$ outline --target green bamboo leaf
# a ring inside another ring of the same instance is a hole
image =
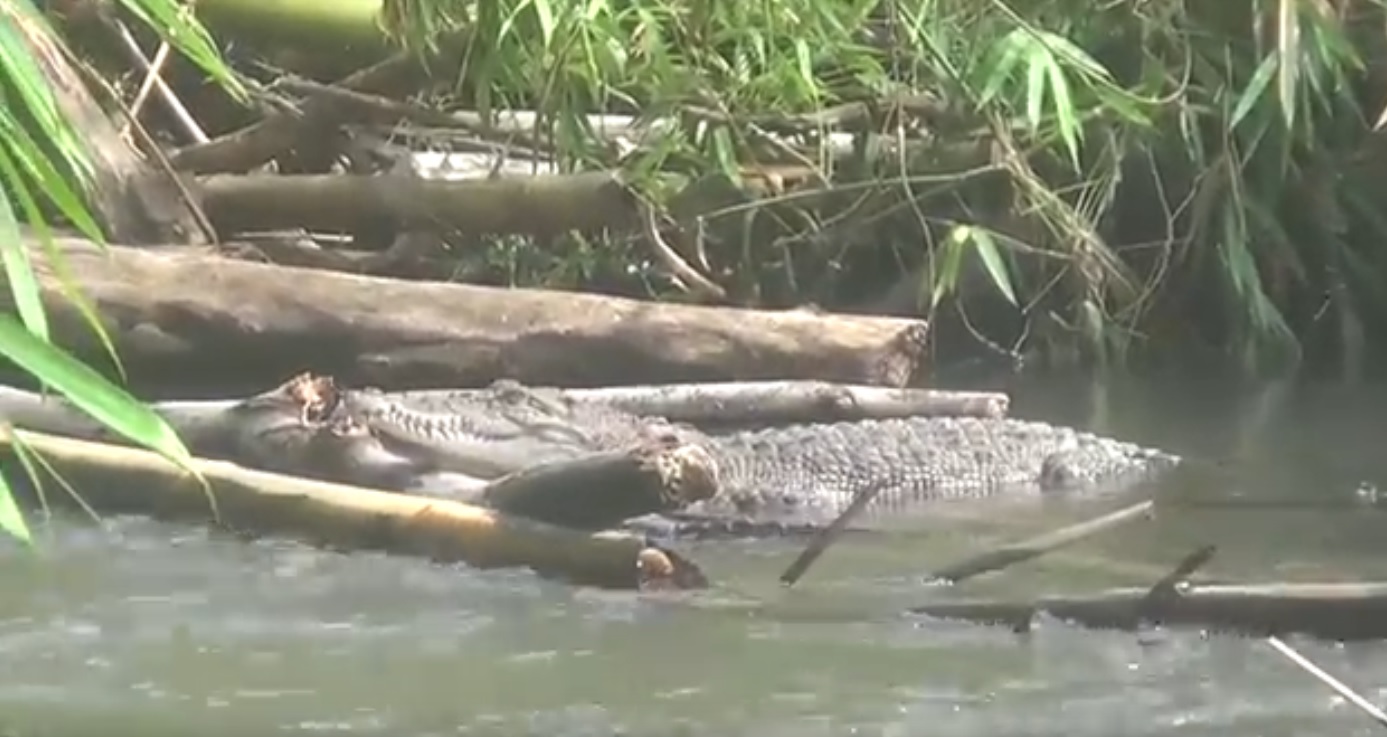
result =
[[[554,12],[549,0],[533,0],[533,4],[539,24],[543,48],[547,49],[551,47],[556,25]]]
[[[812,56],[808,43],[802,39],[797,39],[794,43],[800,83],[809,94],[814,94],[816,87],[813,69]]]
[[[1051,53],[1064,59],[1088,75],[1103,80],[1111,80],[1112,76],[1109,70],[1082,48],[1076,45],[1064,36],[1047,31],[1038,31],[1041,40],[1049,49]]]
[[[715,159],[723,174],[735,183],[741,183],[740,167],[735,145],[727,126],[717,125],[710,131],[710,142]]]
[[[998,247],[990,232],[981,228],[969,228],[969,239],[987,271],[994,285],[1012,305],[1018,305],[1009,272]]]
[[[0,256],[17,310],[26,328],[42,340],[48,340],[49,334],[46,316],[40,297],[40,292],[20,230],[8,197],[0,190]],[[6,152],[4,146],[0,144],[0,180],[9,181],[12,190],[21,201],[31,222],[41,217],[41,213]]]
[[[1297,103],[1296,87],[1300,74],[1301,51],[1300,46],[1300,26],[1298,8],[1298,0],[1280,0],[1278,4],[1277,34],[1278,82],[1278,95],[1286,126],[1289,130],[1293,125]]]
[[[1049,83],[1059,132],[1069,154],[1075,171],[1081,171],[1079,141],[1082,133],[1079,121],[1079,112],[1074,107],[1068,84],[1063,71],[1056,63],[1048,66]]]
[[[978,96],[979,105],[985,104],[994,98],[1000,91],[1010,77],[1013,71],[1022,60],[1024,48],[1016,36],[1010,35],[997,44],[1001,47],[997,58],[986,75],[982,89]]]
[[[1054,62],[1046,50],[1039,47],[1034,47],[1029,55],[1026,98],[1027,120],[1033,131],[1038,131],[1042,125],[1046,86],[1045,82],[1048,68]]]
[[[175,433],[160,416],[89,367],[58,348],[32,335],[9,315],[0,313],[0,353],[62,394],[78,408],[124,437],[152,449],[186,468],[191,463],[191,456]]]
[[[47,197],[84,237],[103,245],[105,239],[100,227],[87,209],[82,198],[29,134],[6,110],[0,109],[0,140],[7,142],[9,152]],[[84,177],[89,170],[86,150],[82,148],[76,151],[77,161],[69,162],[74,172]]]
[[[520,0],[502,22],[496,35],[497,42],[501,42],[508,39],[515,24],[520,15],[531,5],[534,0]]]
[[[52,167],[50,162],[23,128],[9,125],[15,121],[0,109],[0,151],[8,151],[25,163],[29,175],[66,217],[87,237],[100,247],[104,247],[104,236],[83,203],[67,185],[66,179]],[[19,173],[8,167],[0,167],[0,181],[8,181],[24,208],[29,223],[48,258],[48,262],[63,291],[95,335],[119,373],[125,373],[113,343],[90,302],[83,293],[68,269],[65,256],[55,245],[45,219]]]
[[[949,293],[956,290],[961,275],[963,250],[971,237],[972,228],[967,225],[955,225],[941,246],[941,257],[937,262],[931,298],[931,309],[936,308],[942,299]]]
[[[32,535],[23,514],[18,505],[12,489],[3,473],[0,473],[0,529],[28,546],[32,546]]]
[[[34,55],[26,42],[22,28],[27,27],[32,34],[48,27],[41,17],[24,13],[24,7],[29,5],[26,0],[21,4],[0,3],[0,37],[0,69],[4,72],[6,80],[18,94],[21,106],[64,159],[84,176],[90,176],[79,138],[63,116]]]
[[[1250,111],[1264,93],[1277,69],[1279,59],[1275,53],[1269,53],[1260,64],[1240,96],[1230,119],[1229,127],[1236,128],[1241,121]]]

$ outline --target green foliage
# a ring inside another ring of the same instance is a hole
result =
[[[102,242],[102,232],[88,210],[81,192],[90,186],[90,165],[81,135],[64,116],[26,39],[52,30],[29,0],[0,3],[0,75],[4,75],[0,95],[0,183],[0,257],[20,321],[0,313],[0,354],[112,430],[188,468],[189,452],[162,418],[120,388],[51,343],[38,285],[12,203],[16,200],[41,244],[68,297],[72,299],[114,358],[114,350],[92,308],[68,276],[60,253],[54,246],[38,200],[47,199],[65,219],[94,241]],[[171,45],[185,54],[235,94],[240,92],[239,84],[221,59],[205,30],[174,0],[122,0],[134,16],[154,26]],[[28,543],[30,534],[4,478],[0,475],[0,528]],[[7,434],[32,474],[32,458],[22,450],[22,440],[12,432]]]
[[[405,39],[419,45],[461,28],[471,44],[456,78],[463,102],[481,109],[535,108],[544,113],[538,132],[576,165],[622,165],[638,184],[655,172],[720,173],[735,183],[747,161],[786,157],[822,167],[831,177],[842,162],[813,134],[769,142],[770,123],[849,101],[887,101],[901,92],[929,92],[944,101],[949,120],[920,141],[948,161],[947,147],[981,137],[989,140],[1004,183],[987,185],[995,207],[980,208],[973,180],[979,161],[921,171],[919,161],[900,154],[894,168],[868,165],[869,176],[913,201],[892,211],[914,213],[892,243],[906,263],[958,261],[952,250],[970,243],[994,287],[1009,283],[1019,309],[1075,323],[1081,340],[1101,356],[1123,356],[1140,329],[1177,334],[1168,347],[1186,347],[1193,339],[1226,346],[1249,364],[1296,359],[1334,293],[1332,313],[1387,328],[1387,265],[1381,208],[1372,201],[1384,170],[1369,125],[1383,89],[1383,1],[1234,0],[1212,3],[1095,3],[1064,0],[1024,3],[1005,0],[780,0],[772,3],[642,0],[500,0],[496,2],[385,0],[391,16],[423,19]],[[590,113],[637,112],[636,152],[620,157],[598,144]],[[843,251],[797,251],[791,281],[834,268]],[[961,268],[933,270],[926,305],[939,307],[943,292],[960,298]],[[770,201],[783,243],[823,243],[821,236],[783,231],[807,220]],[[847,209],[808,216],[813,232],[839,220],[866,224],[886,216]],[[940,188],[917,189],[924,176],[955,177],[953,215],[941,214]],[[756,257],[734,269],[738,279],[760,279],[775,249],[755,242]],[[1136,203],[1152,226],[1137,239],[1112,217]],[[614,249],[611,257],[630,262],[638,255]],[[883,138],[911,135],[886,128]]]

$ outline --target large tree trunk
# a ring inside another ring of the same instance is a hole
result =
[[[201,248],[139,249],[112,247],[104,254],[84,241],[65,239],[58,244],[74,280],[96,304],[137,387],[147,390],[191,392],[215,388],[218,394],[255,391],[305,370],[334,375],[347,384],[399,388],[482,386],[504,376],[538,386],[582,386],[689,381],[811,378],[845,383],[902,386],[916,375],[923,351],[926,323],[914,320],[662,304],[576,293],[401,281],[262,264],[223,258]],[[31,247],[59,342],[99,365],[106,365],[101,346],[61,293],[58,280],[40,250]]]

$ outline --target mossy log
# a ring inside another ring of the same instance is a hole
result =
[[[638,537],[615,533],[587,534],[452,501],[406,495],[292,477],[239,467],[228,462],[195,459],[190,467],[208,483],[205,488],[195,476],[152,452],[16,430],[0,436],[0,448],[12,455],[16,438],[38,455],[97,512],[146,515],[166,519],[206,521],[237,532],[258,535],[285,535],[307,543],[342,550],[374,549],[444,562],[463,562],[479,568],[528,567],[542,574],[594,586],[630,589],[645,586],[699,587],[707,583],[693,564]],[[39,477],[45,500],[53,503],[72,499],[47,477]],[[11,481],[19,467],[11,465]]]
[[[1085,595],[1047,596],[1028,601],[980,600],[937,601],[911,608],[911,614],[1022,627],[1040,613],[1093,628],[1133,629],[1148,624],[1202,627],[1256,635],[1300,633],[1333,640],[1387,639],[1387,582],[1358,583],[1285,583],[1208,585],[1190,585],[1174,588],[1174,595],[1160,596],[1159,605],[1153,607],[1149,587],[1116,588]]]
[[[918,373],[927,326],[918,320],[664,304],[578,293],[393,280],[231,260],[201,248],[135,249],[112,246],[103,252],[85,241],[61,238],[58,243],[69,273],[102,315],[136,389],[215,387],[221,392],[253,391],[304,370],[331,374],[346,383],[385,389],[482,386],[504,376],[528,385],[573,387],[716,380],[813,379],[872,385],[903,386]],[[107,366],[106,353],[68,300],[43,249],[30,247],[57,341],[97,366]]]

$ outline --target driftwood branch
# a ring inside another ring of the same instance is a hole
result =
[[[1302,633],[1328,639],[1351,640],[1387,638],[1387,582],[1312,584],[1281,583],[1226,585],[1187,585],[1161,606],[1160,621],[1168,625],[1204,627],[1254,634]],[[1094,628],[1137,629],[1147,618],[1147,587],[1114,588],[1091,594],[1046,596],[1027,601],[982,599],[933,602],[911,608],[913,614],[939,618],[1011,625],[1043,613]]]
[[[1004,393],[900,388],[832,383],[824,381],[769,381],[687,383],[647,386],[620,386],[562,390],[561,395],[571,402],[600,404],[634,414],[663,417],[672,421],[701,425],[762,425],[848,421],[864,419],[921,416],[1006,417],[1010,400]]]
[[[663,304],[585,294],[394,280],[259,264],[223,258],[202,249],[133,249],[113,246],[103,251],[81,240],[63,239],[58,243],[75,284],[94,302],[137,386],[154,386],[219,386],[223,391],[254,390],[306,369],[331,374],[349,384],[382,387],[479,386],[504,376],[534,386],[576,386],[740,379],[812,379],[874,385],[904,386],[920,369],[926,325],[919,320]],[[57,341],[98,366],[106,365],[105,352],[69,301],[41,248],[30,247]]]
[[[674,553],[651,546],[638,537],[613,533],[585,534],[452,501],[390,493],[246,469],[227,462],[195,459],[191,468],[206,481],[215,502],[217,524],[246,533],[284,535],[312,544],[346,550],[377,549],[444,562],[464,562],[477,567],[529,567],[544,575],[559,577],[581,584],[617,588],[648,586],[698,587],[707,584],[695,566]],[[0,450],[11,456],[17,439],[41,458],[94,509],[101,513],[133,513],[169,519],[206,521],[214,517],[206,490],[195,477],[152,452],[15,430],[0,437]],[[51,478],[41,479],[47,502],[70,500],[69,495],[52,493]]]
[[[984,573],[994,571],[1029,560],[1062,547],[1075,543],[1134,520],[1149,517],[1154,508],[1154,501],[1146,500],[1126,507],[1098,518],[1085,521],[1021,541],[1004,545],[941,568],[929,577],[935,580],[951,583],[957,583]]]
[[[294,228],[343,233],[387,222],[406,229],[459,232],[470,236],[515,234],[548,237],[571,231],[632,230],[638,225],[636,203],[625,186],[609,171],[527,177],[454,180],[422,178],[399,172],[382,175],[216,175],[200,179],[199,188],[210,220],[223,237],[239,232]]]

